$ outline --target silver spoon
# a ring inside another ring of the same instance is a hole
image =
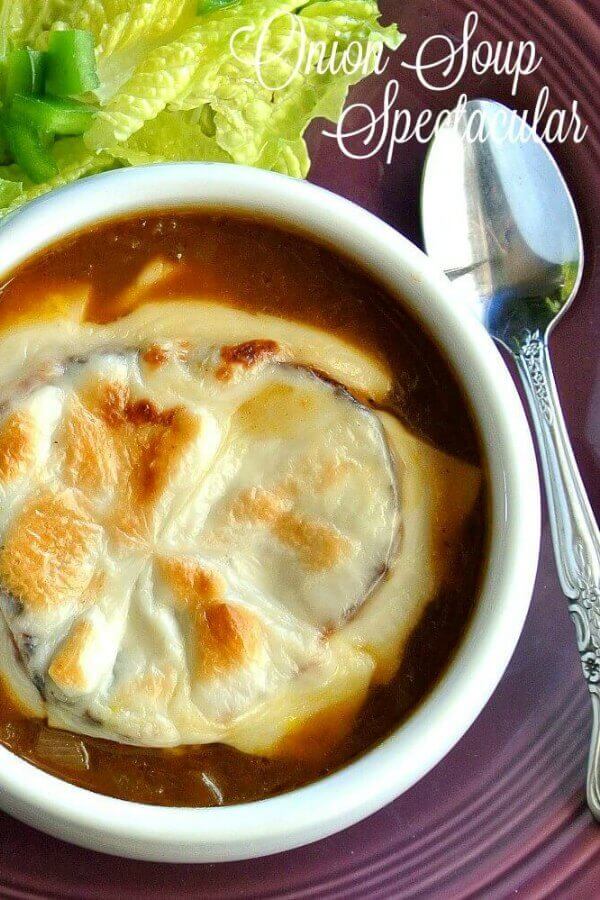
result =
[[[548,335],[575,297],[583,269],[583,251],[580,227],[570,193],[549,151],[520,117],[500,103],[476,99],[450,115],[429,148],[422,185],[421,212],[426,251],[458,286],[457,296],[473,309],[491,335],[512,353],[525,387],[539,443],[558,573],[575,626],[582,667],[592,699],[593,723],[587,778],[587,801],[593,816],[600,821],[600,536],[567,434],[549,358]]]

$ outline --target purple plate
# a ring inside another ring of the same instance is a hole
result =
[[[367,820],[338,835],[302,849],[258,860],[222,865],[157,865],[102,856],[52,839],[6,816],[0,816],[0,893],[1,897],[142,898],[345,898],[505,898],[509,896],[582,898],[600,895],[600,832],[585,807],[583,786],[590,725],[589,705],[567,607],[556,576],[548,524],[545,520],[538,577],[531,611],[512,663],[489,704],[461,742],[434,771],[400,799]],[[579,298],[551,339],[556,375],[574,448],[596,512],[600,507],[600,367],[599,363],[600,225],[596,203],[600,181],[600,72],[600,25],[597,0],[383,0],[385,19],[398,21],[409,37],[384,74],[361,86],[353,97],[380,109],[387,80],[398,77],[402,90],[395,104],[417,112],[452,107],[461,92],[503,100],[519,110],[532,109],[543,85],[550,87],[550,107],[568,108],[575,99],[588,132],[583,143],[554,145],[554,152],[572,190],[582,223],[587,262]],[[351,160],[342,155],[335,141],[321,136],[321,122],[311,130],[312,180],[371,210],[419,243],[418,194],[425,147],[415,141],[397,146],[392,163],[385,164],[386,147],[369,159]],[[510,77],[465,75],[454,89],[434,94],[420,84],[414,72],[400,67],[401,60],[412,62],[421,42],[431,34],[443,34],[460,43],[465,14],[475,8],[481,17],[475,40],[533,40],[543,60],[536,72],[521,79],[516,97],[510,97]]]

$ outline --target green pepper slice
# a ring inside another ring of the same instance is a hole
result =
[[[57,174],[58,170],[56,163],[48,151],[44,149],[34,129],[25,123],[9,119],[4,122],[4,130],[10,150],[14,160],[34,183],[42,183],[50,180]]]
[[[93,37],[90,32],[78,30],[51,31],[48,48],[48,60],[46,80],[46,89],[48,93],[64,97],[82,94],[97,88],[100,83],[97,73]]]
[[[5,94],[6,104],[10,103],[15,94],[27,95],[32,94],[41,94],[44,89],[44,85],[47,60],[47,54],[26,48],[24,49],[16,49],[10,52],[7,58],[5,80]]]
[[[72,100],[45,95],[44,97],[17,95],[12,98],[11,113],[13,119],[25,122],[44,132],[60,135],[81,135],[90,125],[96,110],[88,105]]]

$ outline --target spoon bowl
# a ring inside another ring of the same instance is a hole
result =
[[[422,219],[426,250],[459,286],[463,297],[470,302],[489,332],[512,351],[526,329],[546,335],[574,300],[583,270],[583,242],[575,207],[563,177],[545,145],[522,118],[498,102],[475,99],[451,114],[428,151],[422,190]]]

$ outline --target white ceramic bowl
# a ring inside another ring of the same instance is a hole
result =
[[[220,208],[260,214],[284,225],[290,224],[345,252],[401,298],[447,353],[475,410],[491,471],[492,503],[492,544],[484,586],[470,627],[447,673],[422,705],[392,736],[344,769],[311,785],[277,797],[243,805],[206,809],[159,808],[98,795],[54,778],[0,747],[0,807],[22,820],[53,835],[93,849],[142,859],[166,861],[225,861],[265,855],[314,841],[359,821],[399,796],[439,762],[471,725],[497,685],[515,648],[529,605],[538,559],[540,521],[538,476],[529,430],[515,387],[493,343],[479,323],[465,314],[450,284],[415,246],[368,212],[316,186],[256,170],[231,165],[175,164],[116,171],[82,181],[41,199],[9,219],[0,229],[0,277],[43,246],[95,222],[135,211],[160,208]]]

